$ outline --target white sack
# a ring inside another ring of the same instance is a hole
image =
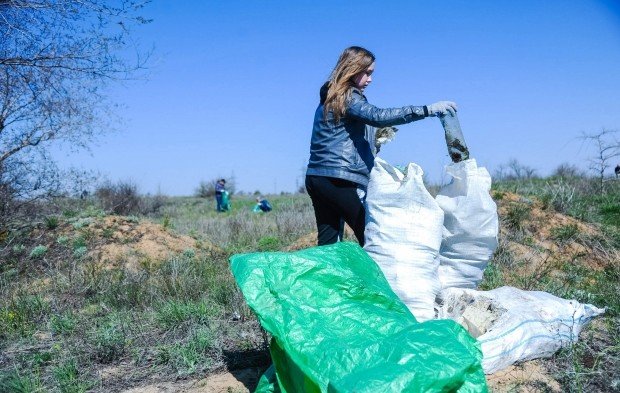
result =
[[[491,178],[487,170],[482,167],[477,167],[475,159],[469,159],[446,166],[446,172],[453,178],[451,182],[442,188],[436,198],[437,203],[444,210],[443,237],[440,250],[439,278],[442,289],[451,287],[470,288],[476,288],[482,279],[483,273],[498,244],[498,218],[497,207],[489,193],[491,186]]]
[[[376,157],[374,166],[371,172],[367,191],[366,206],[365,250],[380,267],[393,290],[408,307],[419,322],[435,318],[434,301],[440,288],[437,272],[439,262],[438,255],[441,239],[441,231],[443,220],[443,212],[426,189],[422,181],[423,171],[418,165],[410,162],[404,173],[381,159]]]
[[[535,291],[526,291],[511,287],[502,287],[489,291],[478,291],[470,289],[451,288],[442,290],[443,303],[438,311],[438,319],[452,319],[462,324],[479,340],[483,354],[482,366],[486,374],[492,374],[514,363],[537,358],[549,357],[559,349],[575,343],[582,328],[594,317],[606,311],[589,304],[582,304],[574,300],[565,300],[545,292]]]

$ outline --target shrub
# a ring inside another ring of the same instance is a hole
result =
[[[96,330],[93,338],[95,349],[95,357],[100,361],[104,363],[110,363],[120,358],[124,354],[127,340],[121,321],[117,320],[110,320]]]
[[[109,212],[120,215],[126,215],[138,212],[139,211],[140,201],[137,185],[130,181],[119,181],[118,183],[114,184],[107,182],[97,188],[95,192],[95,195],[103,209]]]

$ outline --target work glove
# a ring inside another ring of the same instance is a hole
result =
[[[389,142],[394,139],[396,131],[399,130],[395,127],[387,126],[389,127],[385,127],[377,129],[375,135],[375,146],[378,150],[381,145]]]
[[[449,101],[439,101],[439,102],[428,105],[427,106],[430,117],[431,116],[445,115],[449,113],[454,116],[457,110],[457,106],[456,103]]]

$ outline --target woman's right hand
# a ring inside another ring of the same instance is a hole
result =
[[[457,104],[451,101],[440,101],[435,103],[428,105],[427,106],[430,116],[445,115],[449,113],[454,116],[457,110]]]

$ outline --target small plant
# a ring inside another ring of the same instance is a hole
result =
[[[93,218],[89,217],[85,217],[87,218],[81,218],[74,222],[72,225],[74,229],[80,229],[88,226],[94,222]]]
[[[526,219],[529,219],[531,211],[530,207],[522,204],[514,204],[509,207],[506,216],[506,222],[508,226],[514,229],[519,230],[524,229]]]
[[[139,223],[140,220],[139,217],[138,217],[134,215],[128,215],[126,218],[127,221],[133,223]]]
[[[194,258],[196,254],[194,249],[189,248],[183,251],[183,256],[187,258]]]
[[[609,202],[600,207],[600,212],[602,219],[603,223],[614,226],[620,227],[620,203]]]
[[[49,304],[44,301],[40,296],[36,295],[19,294],[8,301],[8,304],[3,304],[0,308],[0,334],[16,334],[20,336],[28,336],[34,330],[36,322],[45,314],[49,311]]]
[[[162,226],[166,229],[170,229],[172,228],[172,224],[170,216],[166,214],[163,218],[162,221]]]
[[[114,233],[114,229],[112,228],[107,227],[102,230],[102,236],[105,238],[109,239],[113,237]]]
[[[492,198],[495,200],[501,200],[504,198],[505,194],[505,192],[501,191],[494,190],[492,193]]]
[[[215,305],[204,302],[187,302],[173,301],[171,300],[161,306],[156,312],[156,319],[161,327],[168,329],[178,327],[188,321],[192,321],[200,323],[205,323],[221,314],[221,309]]]
[[[25,251],[26,247],[22,244],[16,244],[18,245],[14,245],[12,249],[14,254],[21,254]]]
[[[268,236],[269,237],[264,237],[259,240],[258,243],[258,247],[259,251],[274,251],[278,250],[281,246],[280,240],[276,237],[272,237]]]
[[[88,391],[93,384],[91,381],[85,380],[81,377],[75,360],[71,359],[53,368],[52,373],[60,391],[63,393],[82,393]]]
[[[87,247],[83,246],[81,246],[74,249],[73,254],[74,258],[78,259],[82,259],[88,252],[88,251]]]
[[[93,339],[96,350],[95,355],[98,360],[104,363],[108,363],[116,360],[124,354],[127,340],[122,324],[117,318],[109,321],[95,331]]]
[[[34,367],[38,367],[43,366],[50,363],[53,359],[53,355],[51,351],[43,351],[41,352],[37,352],[32,355],[31,362]]]
[[[16,369],[10,372],[0,374],[0,391],[8,393],[31,393],[44,391],[38,371],[28,375],[20,374],[20,372]]]
[[[69,244],[69,237],[65,236],[66,235],[62,235],[58,237],[56,241],[59,245],[61,245],[65,246]]]
[[[75,328],[77,322],[75,317],[71,312],[66,314],[58,315],[53,315],[50,319],[49,323],[50,329],[54,334],[62,334],[71,333]]]
[[[58,216],[48,216],[44,218],[44,222],[47,229],[52,230],[58,227],[59,223],[59,219]]]
[[[579,227],[575,224],[567,224],[569,225],[564,225],[552,228],[551,231],[551,237],[559,242],[567,242],[574,239],[580,232]]]
[[[206,370],[212,365],[213,359],[209,356],[209,352],[215,347],[216,343],[213,332],[209,329],[205,327],[201,327],[192,332],[185,343],[177,343],[170,346],[163,346],[158,349],[156,356],[159,363],[170,365],[180,375],[185,376]]]
[[[86,240],[84,236],[80,235],[74,238],[73,243],[72,245],[74,250],[75,250],[81,247],[86,247]]]
[[[35,259],[41,258],[42,257],[47,253],[48,249],[49,248],[43,245],[39,245],[35,247],[34,247],[31,252],[30,254],[30,258]]]

